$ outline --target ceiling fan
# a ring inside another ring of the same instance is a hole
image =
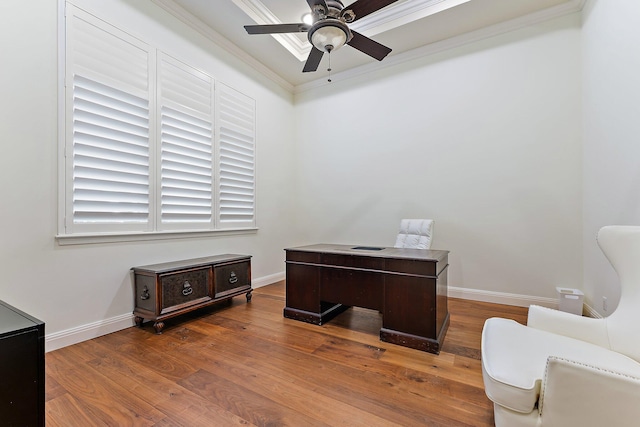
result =
[[[299,23],[289,24],[252,25],[243,26],[249,34],[263,34],[307,32],[312,48],[304,66],[303,72],[311,72],[316,71],[325,52],[330,53],[346,44],[380,61],[390,53],[391,49],[349,28],[348,24],[368,15],[393,3],[398,0],[358,0],[345,8],[341,0],[306,0],[311,9],[312,24]]]

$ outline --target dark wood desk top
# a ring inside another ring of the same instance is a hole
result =
[[[449,251],[445,250],[431,250],[369,246],[357,245],[325,244],[316,244],[311,245],[284,249],[287,251],[299,251],[306,252],[325,253],[341,255],[348,255],[398,259],[405,259],[429,261],[440,261],[447,257]]]

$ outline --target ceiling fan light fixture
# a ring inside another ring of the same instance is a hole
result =
[[[309,30],[308,37],[309,41],[319,50],[323,52],[329,52],[334,51],[345,45],[352,37],[347,25],[340,21],[335,19],[327,19],[317,23]]]
[[[244,27],[248,34],[262,34],[301,33],[306,32],[308,40],[312,45],[303,68],[303,73],[316,71],[325,53],[329,53],[347,44],[351,47],[379,61],[383,59],[390,53],[391,49],[355,31],[351,31],[348,24],[390,5],[399,0],[352,0],[346,10],[341,0],[306,0],[311,10],[312,24],[308,23],[307,16],[303,16],[301,23],[284,24],[280,23],[273,24],[245,25]],[[329,55],[329,71],[331,71]]]
[[[314,20],[313,15],[310,13],[306,13],[301,16],[301,19],[303,23],[308,25],[312,25]]]

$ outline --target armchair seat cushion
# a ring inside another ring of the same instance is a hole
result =
[[[638,377],[640,376],[640,364],[627,356],[593,344],[526,326],[509,319],[491,318],[485,322],[482,335],[482,368],[486,394],[495,403],[511,410],[523,413],[530,413],[536,406],[545,372],[548,356],[555,356],[589,365],[593,365]]]

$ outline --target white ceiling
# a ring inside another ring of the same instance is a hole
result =
[[[391,54],[380,63],[350,46],[345,46],[331,54],[331,66],[334,79],[346,74],[362,72],[427,53],[436,47],[448,42],[453,45],[484,36],[580,10],[585,0],[400,0],[395,3],[350,25],[354,29],[392,49]],[[267,23],[257,22],[251,16],[268,14],[283,23],[301,23],[301,16],[310,10],[305,0],[152,0],[240,57],[290,90],[327,80],[328,55],[324,55],[317,72],[302,73],[304,62],[297,58],[271,35],[248,35],[242,26]],[[306,50],[309,46],[304,33],[292,35],[299,38],[297,43]],[[257,12],[247,14],[239,7],[250,8]],[[348,6],[354,0],[345,0],[344,4]]]

